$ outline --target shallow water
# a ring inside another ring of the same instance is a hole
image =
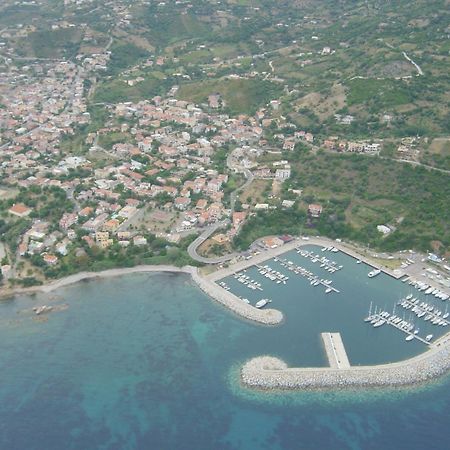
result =
[[[62,289],[47,296],[22,297],[0,304],[0,363],[2,378],[0,385],[0,449],[7,449],[231,449],[396,448],[448,448],[447,425],[450,408],[449,380],[411,391],[378,391],[334,393],[262,393],[242,389],[238,382],[238,367],[248,358],[266,353],[282,357],[292,363],[326,363],[316,335],[310,338],[314,345],[309,346],[288,337],[289,319],[281,327],[264,327],[240,320],[202,294],[186,275],[154,274],[136,274],[112,279],[93,280]],[[54,305],[69,303],[69,310],[48,314],[44,322],[35,321],[30,309],[44,303]]]

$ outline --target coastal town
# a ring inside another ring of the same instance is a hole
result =
[[[103,105],[107,115],[101,127],[91,127],[96,120],[87,109],[95,75],[107,69],[110,51],[98,54],[76,56],[75,62],[61,61],[30,62],[19,71],[15,65],[1,74],[2,100],[4,107],[0,109],[1,139],[0,167],[2,178],[1,188],[3,241],[1,254],[3,279],[33,284],[42,281],[42,268],[47,268],[47,276],[67,274],[67,259],[74,265],[86,258],[87,253],[131,248],[146,249],[158,255],[165,246],[183,246],[183,239],[210,229],[225,228],[211,237],[209,247],[228,249],[246,220],[259,211],[294,208],[303,190],[281,188],[293,173],[289,155],[306,146],[313,150],[319,145],[330,151],[378,155],[381,143],[344,141],[332,136],[317,144],[314,135],[289,123],[280,126],[279,101],[272,101],[252,115],[231,116],[221,112],[221,94],[210,93],[207,104],[200,105],[175,98],[179,86],[173,86],[165,96],[156,96],[148,100]],[[265,196],[251,195],[252,189],[236,195],[242,184],[258,187],[258,180],[271,183]],[[303,202],[312,220],[321,216],[323,205]],[[48,215],[48,202],[52,198],[65,199]],[[156,239],[159,249],[155,251],[148,242]],[[271,132],[275,122],[284,132]]]
[[[166,449],[199,450],[397,449],[447,448],[450,408],[450,1],[281,0],[0,0],[0,365],[2,369],[0,450]]]

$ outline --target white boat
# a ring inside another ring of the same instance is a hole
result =
[[[414,334],[410,334],[412,335],[408,335],[405,340],[408,341],[412,341],[414,338]]]
[[[378,320],[374,325],[373,324],[374,328],[375,328],[379,327],[385,324],[387,322],[383,319]]]
[[[242,298],[242,302],[243,301],[248,304],[251,302],[246,298]]]
[[[426,336],[425,340],[428,342],[430,342],[433,337],[433,334],[430,334]]]
[[[332,289],[331,288],[327,288],[325,291],[326,295],[327,294],[332,292]]]
[[[262,308],[267,305],[270,301],[267,299],[262,299],[258,301],[255,305],[256,308]]]
[[[381,270],[379,269],[376,269],[372,270],[372,271],[368,273],[368,277],[371,278],[372,278],[380,274],[381,272]]]
[[[356,264],[361,264],[362,262],[359,258],[356,262]]]

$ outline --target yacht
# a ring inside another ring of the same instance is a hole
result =
[[[425,340],[428,342],[430,342],[433,337],[433,334],[430,334],[426,336]]]
[[[385,324],[387,322],[383,319],[378,320],[374,325],[373,324],[374,328],[375,328],[379,327]]]
[[[380,274],[381,272],[381,270],[379,269],[376,269],[372,270],[372,271],[368,273],[368,277],[371,278],[372,278]]]
[[[332,292],[332,289],[331,288],[327,288],[325,291],[326,295],[327,294]]]
[[[411,334],[407,336],[405,340],[408,341],[412,341],[414,338],[414,334]]]

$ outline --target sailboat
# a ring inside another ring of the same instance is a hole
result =
[[[369,312],[368,316],[363,320],[366,322],[370,322],[372,319],[372,312],[371,314],[372,308],[372,302],[373,304],[372,300],[370,303]]]

